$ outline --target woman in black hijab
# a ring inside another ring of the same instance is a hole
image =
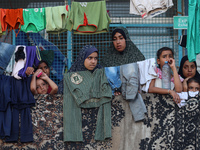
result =
[[[127,29],[123,27],[118,27],[114,29],[112,33],[112,43],[106,54],[104,56],[102,60],[101,65],[104,67],[118,66],[126,64],[133,63],[139,61],[145,60],[145,58],[143,54],[141,52],[131,40],[128,33]]]
[[[187,55],[185,56],[181,59],[180,67],[178,73],[183,79],[184,77],[183,86],[183,90],[185,93],[188,89],[187,88],[187,81],[188,79],[193,77],[199,80],[200,80],[200,75],[197,70],[197,66],[196,61],[192,62],[189,62],[188,57]]]

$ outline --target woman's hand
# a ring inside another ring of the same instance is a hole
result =
[[[183,92],[187,92],[188,90],[187,82],[190,77],[188,77],[184,79],[183,84]]]
[[[121,95],[121,88],[115,88],[114,91],[115,89],[114,94],[116,96]]]
[[[121,92],[114,92],[115,97],[116,96],[121,95]]]
[[[29,75],[34,74],[34,68],[32,67],[27,67],[27,68],[25,72],[27,76],[31,76]]]
[[[181,101],[179,96],[175,91],[171,90],[169,90],[169,94],[173,97],[173,99],[176,104],[180,103],[180,101]]]

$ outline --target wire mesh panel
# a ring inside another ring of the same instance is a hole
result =
[[[54,52],[54,59],[53,63],[50,68],[51,72],[50,77],[57,83],[62,80],[64,72],[66,68],[67,60],[66,56],[67,46],[67,32],[62,33],[58,34],[49,34],[44,30],[43,30],[38,33],[30,33],[20,32],[15,38],[15,32],[17,33],[18,31],[17,29],[14,33],[14,31],[7,32],[1,37],[1,42],[4,42],[16,45],[37,46],[40,51],[47,50],[53,50]],[[12,1],[5,1],[1,2],[1,8],[6,9],[14,9],[21,8],[25,9],[32,8],[38,9],[37,8],[51,7],[58,6],[66,5],[65,4],[64,0],[60,1],[59,0],[55,2],[50,0],[46,1],[45,0],[41,1],[36,0],[32,1],[28,1],[22,0],[18,1],[14,1],[10,0]]]
[[[130,10],[130,0],[123,0],[123,2],[119,0],[107,0],[106,3],[107,11],[111,19],[111,23],[109,28],[109,32],[105,33],[93,34],[73,34],[73,30],[69,37],[68,32],[64,32],[59,34],[47,34],[44,30],[36,34],[32,33],[22,33],[21,31],[17,38],[15,37],[14,32],[7,33],[1,37],[0,41],[18,45],[24,44],[28,46],[35,45],[48,50],[52,49],[57,52],[56,58],[57,56],[61,60],[54,62],[53,69],[51,67],[52,77],[57,83],[61,80],[62,76],[57,77],[53,74],[62,74],[66,71],[67,67],[67,62],[72,64],[76,58],[81,48],[85,45],[90,44],[95,46],[99,51],[99,63],[112,42],[111,35],[112,32],[115,27],[122,26],[127,28],[131,39],[140,50],[144,54],[146,59],[149,58],[156,57],[156,53],[159,48],[166,46],[174,49],[175,53],[176,64],[178,65],[178,35],[178,31],[173,29],[173,16],[177,14],[177,1],[173,1],[174,4],[173,7],[168,10],[164,13],[149,19],[144,19],[139,15],[129,14]],[[1,1],[1,8],[14,8],[37,8],[59,6],[63,5],[68,4],[68,1],[61,0],[57,1],[49,0],[31,0],[22,0],[16,1],[12,0],[8,1]],[[89,0],[78,0],[78,2],[92,2]],[[71,55],[69,57],[69,51]],[[57,72],[55,71],[60,70]]]
[[[174,6],[164,13],[150,19],[142,19],[142,17],[138,15],[129,14],[130,2],[129,0],[120,1],[114,0],[109,0],[111,1],[106,1],[107,11],[112,21],[109,29],[109,33],[103,33],[96,35],[85,35],[73,34],[72,38],[73,40],[72,45],[73,43],[73,48],[72,57],[73,55],[72,64],[79,51],[84,45],[89,44],[95,45],[99,49],[100,53],[100,57],[99,62],[101,62],[101,58],[105,53],[105,52],[112,42],[111,37],[111,33],[114,28],[120,26],[126,27],[128,29],[130,38],[145,56],[145,58],[155,58],[157,50],[162,47],[169,47],[175,50],[175,59],[178,66],[178,42],[177,31],[173,29],[173,16],[177,14],[177,1],[174,1]]]
[[[152,27],[148,27],[140,28],[141,27],[133,28],[129,28],[128,26],[127,30],[128,29],[131,39],[134,42],[144,55],[146,59],[151,58],[156,58],[156,51],[162,47],[167,47],[172,48],[175,52],[175,59],[176,57],[178,62],[178,48],[177,40],[174,40],[177,38],[173,28]]]
[[[101,59],[105,52],[108,48],[110,44],[111,40],[110,42],[110,34],[111,32],[107,33],[105,33],[89,35],[85,35],[73,34],[72,43],[73,43],[72,45],[73,49],[72,54],[73,57],[72,62],[75,60],[77,55],[78,55],[79,51],[83,46],[88,45],[94,45],[99,51],[99,62],[101,62]]]

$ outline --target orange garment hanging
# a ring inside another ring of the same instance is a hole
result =
[[[2,35],[2,31],[1,22],[1,18],[0,20],[0,38]],[[1,15],[1,9],[0,11],[0,17]]]
[[[1,22],[2,32],[6,31],[7,27],[7,24],[5,20],[6,16],[6,10],[8,9],[2,9],[0,10],[1,12],[0,18]]]
[[[17,34],[15,31],[16,35],[16,38],[20,30],[19,27],[20,23],[22,25],[24,25],[23,14],[23,9],[21,8],[18,9],[7,9],[6,14],[6,18],[5,20],[8,26],[8,31],[14,30],[15,29],[19,29]]]

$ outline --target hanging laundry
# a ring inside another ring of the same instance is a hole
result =
[[[170,8],[174,5],[173,4],[172,0],[130,0],[130,14],[141,15],[142,18],[151,18],[165,12]]]
[[[20,23],[22,25],[24,25],[23,14],[23,9],[21,8],[18,9],[7,9],[6,11],[6,15],[5,22],[6,22],[8,27],[8,31],[14,30],[15,29],[19,29],[18,32],[17,34],[16,32],[16,38],[20,30],[19,27]]]
[[[200,44],[200,31],[199,29],[200,25],[199,20],[200,22],[200,1],[198,0],[192,0],[194,1],[189,1],[188,8],[188,20],[187,37],[187,43],[186,47],[188,51],[188,60],[191,62],[196,60],[196,54],[199,54],[200,52],[199,46]]]
[[[6,68],[9,63],[12,56],[15,50],[15,48],[16,46],[6,43],[0,42],[0,75],[3,74]]]
[[[111,21],[108,15],[106,8],[106,2],[104,1],[99,1],[95,2],[72,2],[70,16],[69,14],[67,25],[67,29],[71,31],[73,29],[75,34],[84,34],[89,33],[91,34],[104,32],[108,32],[109,24]]]
[[[186,48],[187,42],[187,35],[181,35],[180,38],[179,45],[182,47]]]
[[[25,45],[30,45],[30,43],[33,43],[38,46],[39,50],[53,50],[54,52],[54,60],[51,67],[50,66],[51,73],[50,77],[53,78],[54,78],[54,82],[58,83],[63,79],[63,75],[65,70],[65,67],[67,63],[67,59],[58,48],[57,46],[56,46],[52,43],[45,39],[38,33],[29,33],[29,42],[28,40],[24,38],[24,37],[28,36],[23,32],[20,32],[17,38],[16,39],[16,45],[22,44]]]
[[[6,16],[6,10],[8,9],[2,9],[2,7],[0,11],[1,11],[0,19],[1,21],[2,33],[4,30],[5,32],[7,28],[7,24],[5,20]]]
[[[4,72],[5,75],[10,76],[12,75],[13,70],[15,62],[15,53],[13,53],[13,54],[9,62],[9,63],[6,68]]]
[[[19,47],[17,51],[16,53],[15,51],[15,61],[18,62],[18,60],[23,59],[24,61],[25,57],[26,57],[24,52],[23,51],[24,47]]]
[[[67,31],[66,27],[68,14],[69,14],[69,9],[68,4],[67,6],[63,6],[49,7],[45,7],[46,19],[46,32],[53,34],[59,34],[59,33]]]
[[[23,142],[32,142],[33,140],[33,136],[32,119],[31,112],[30,108],[35,105],[35,100],[33,95],[31,92],[30,88],[30,84],[32,77],[30,77],[20,80],[15,79],[14,77],[10,77],[11,83],[11,98],[12,114],[12,118],[11,131],[10,136],[6,137],[5,141],[8,142],[18,142],[19,132],[20,134],[20,141]],[[19,115],[21,120],[19,123]],[[19,125],[20,123],[20,127]]]
[[[149,92],[148,91],[151,80],[156,78],[158,77],[157,72],[157,70],[155,58],[151,58],[149,59],[145,59],[147,60],[137,62],[138,68],[139,68],[139,72],[140,78],[139,76],[140,82],[141,90],[145,92]]]
[[[15,53],[16,55],[16,51],[17,53],[19,49],[20,53],[23,53],[22,56],[24,53],[25,58],[20,58],[18,57],[17,61],[15,61],[12,72],[12,75],[10,76],[13,76],[17,79],[22,79],[20,78],[22,77],[18,76],[18,72],[23,68],[24,68],[26,61],[26,46],[18,45],[17,47],[16,45]],[[16,60],[15,59],[15,55],[14,55],[12,59]],[[23,49],[23,52],[22,51]]]
[[[10,77],[4,75],[0,75],[0,139],[2,139],[8,136],[10,136],[11,130],[11,116],[12,118],[11,109],[11,95],[10,97],[11,89],[11,82]]]
[[[26,46],[26,62],[24,67],[20,70],[19,69],[18,76],[22,77],[20,78],[25,78],[27,77],[26,73],[25,73],[28,67],[33,67],[37,68],[38,65],[41,60],[40,54],[38,48],[37,50],[36,46]]]
[[[4,9],[0,8],[0,24],[1,28],[0,33],[0,38],[1,36],[6,34],[7,24],[5,21],[6,11],[6,9]]]
[[[1,37],[3,32],[2,32],[1,19],[0,20],[0,37]],[[0,9],[0,18],[1,16],[1,7]]]
[[[23,11],[24,25],[21,25],[21,31],[28,33],[28,32],[37,33],[42,30],[45,29],[46,25],[45,8],[31,8],[29,9],[24,9]]]
[[[104,140],[111,137],[111,102],[112,92],[107,80],[104,69],[97,69],[92,73],[89,71],[82,71],[66,73],[64,77],[64,89],[63,106],[64,110],[63,114],[64,120],[63,124],[64,130],[64,141],[83,141],[82,126],[81,108],[93,108],[97,107],[99,108],[98,112],[98,116],[96,126],[95,136],[94,139],[97,140]]]

